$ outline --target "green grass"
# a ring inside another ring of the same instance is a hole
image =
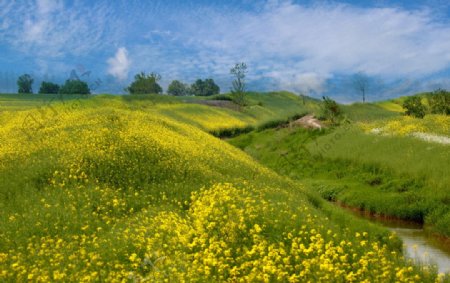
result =
[[[335,201],[339,200],[351,206],[378,213],[426,223],[434,231],[450,237],[450,209],[449,205],[450,185],[449,165],[450,161],[450,150],[448,146],[429,143],[408,137],[396,137],[369,135],[362,132],[353,125],[347,125],[336,130],[312,131],[297,129],[268,130],[260,133],[252,132],[229,141],[244,150],[261,162],[279,173],[301,181],[311,190],[320,193],[325,199]]]
[[[372,103],[386,110],[400,113],[404,113],[405,111],[403,108],[403,103],[408,96],[402,96],[397,98],[376,102]],[[430,94],[428,92],[420,93],[414,95],[421,97],[422,101],[424,105],[428,106],[428,101],[427,96],[429,95]]]
[[[365,121],[365,122],[383,119],[397,117],[401,114],[397,112],[386,109],[375,103],[355,103],[350,105],[343,105],[341,106],[345,116],[349,119],[353,121]]]
[[[10,111],[25,110],[34,108],[45,107],[50,104],[54,104],[67,102],[72,100],[81,99],[86,99],[86,96],[70,95],[64,95],[42,94],[0,94],[0,112],[6,111]]]

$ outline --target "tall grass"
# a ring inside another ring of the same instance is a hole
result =
[[[310,189],[321,194],[327,200],[338,201],[372,212],[426,223],[430,225],[432,230],[450,237],[449,213],[450,177],[448,173],[450,161],[449,146],[433,144],[407,137],[396,137],[367,135],[354,126],[336,130],[310,131],[299,129],[270,130],[258,133],[254,132],[230,140],[231,143],[243,149],[262,163],[282,174],[301,181]]]

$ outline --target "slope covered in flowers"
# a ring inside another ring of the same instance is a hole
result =
[[[410,265],[400,254],[398,240],[384,230],[362,223],[330,207],[317,198],[305,193],[300,185],[279,176],[258,164],[244,153],[194,126],[180,122],[157,111],[142,108],[130,110],[119,107],[100,107],[82,102],[80,107],[68,111],[64,105],[55,106],[57,115],[49,116],[44,125],[25,124],[32,110],[0,114],[0,149],[0,282],[36,281],[83,282],[104,281],[108,282],[183,281],[205,282],[226,281],[328,282],[332,281],[365,282],[424,282],[438,280],[434,272]]]
[[[431,134],[447,136],[447,138],[450,134],[450,117],[445,115],[430,114],[425,116],[423,119],[416,118],[409,116],[401,116],[394,119],[391,119],[366,123],[360,123],[359,126],[367,132],[401,136],[412,135],[416,133]]]

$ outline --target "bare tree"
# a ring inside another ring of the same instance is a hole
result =
[[[356,90],[361,93],[362,97],[362,102],[365,103],[366,99],[366,95],[369,88],[370,83],[369,78],[366,74],[362,72],[358,72],[358,73],[354,75],[353,80],[353,84]]]
[[[246,105],[245,104],[245,78],[247,71],[247,65],[243,62],[241,63],[235,64],[235,66],[230,70],[230,74],[234,76],[235,78],[233,82],[232,81],[232,86],[231,93],[232,91],[233,100],[238,104],[242,106]]]

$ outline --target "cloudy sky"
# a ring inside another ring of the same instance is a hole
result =
[[[352,76],[360,71],[370,76],[369,101],[427,90],[450,87],[450,4],[445,0],[415,1],[266,1],[260,0],[196,1],[168,0],[140,1],[136,0],[120,1],[59,1],[55,0],[21,1],[0,0],[0,92],[16,91],[15,82],[19,74],[30,73],[35,79],[34,90],[39,89],[39,81],[48,80],[61,83],[75,73],[93,87],[95,93],[122,93],[138,71],[161,73],[163,88],[173,79],[191,82],[198,78],[214,78],[225,92],[231,87],[230,67],[235,63],[243,61],[249,65],[249,89],[266,91],[283,89],[315,96],[329,95],[342,102],[356,101],[360,98],[352,86]]]

